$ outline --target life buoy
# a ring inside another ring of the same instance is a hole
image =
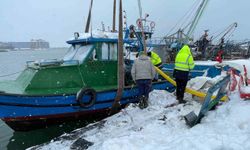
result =
[[[141,19],[137,19],[136,23],[139,28],[142,28],[142,20]]]
[[[76,99],[80,106],[84,108],[86,108],[90,107],[94,105],[96,101],[96,91],[94,89],[88,88],[83,88],[77,92]],[[85,95],[89,95],[90,97],[90,101],[86,103],[87,102],[83,102],[83,98]]]
[[[155,28],[155,24],[156,26],[155,22],[152,21],[150,24],[151,29],[152,28]]]

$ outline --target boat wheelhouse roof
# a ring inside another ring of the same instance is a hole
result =
[[[104,38],[89,37],[84,39],[82,39],[78,38],[80,39],[76,39],[67,41],[68,44],[76,44],[85,43],[92,44],[90,43],[104,42],[113,43],[117,43],[118,41],[118,39]]]
[[[117,43],[118,41],[118,33],[116,32],[111,32],[95,30],[90,33],[81,33],[80,32],[79,37],[76,37],[72,38],[66,42],[69,44],[73,44],[88,43],[104,42],[113,43]]]
[[[82,33],[78,35],[80,36],[76,38],[74,37],[68,40],[67,43],[70,44],[74,45],[75,44],[85,44],[102,43],[118,43],[118,33],[116,32],[98,31],[98,30],[96,31],[92,31],[92,33]],[[155,47],[164,46],[165,44],[163,41],[163,39],[157,39],[155,38],[151,39],[150,37],[150,39],[146,41],[148,47]],[[137,40],[136,38],[125,38],[123,41],[124,43],[131,44],[138,41]]]

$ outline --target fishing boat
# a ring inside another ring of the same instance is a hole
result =
[[[26,67],[16,80],[12,81],[0,81],[0,119],[2,120],[13,129],[17,131],[24,131],[48,126],[48,125],[61,123],[69,120],[82,119],[84,120],[89,118],[93,119],[100,116],[107,116],[117,98],[120,82],[125,82],[125,85],[120,92],[119,104],[123,107],[130,103],[134,103],[138,102],[138,89],[134,84],[130,75],[130,71],[133,60],[129,59],[125,59],[125,65],[119,65],[120,58],[124,59],[121,52],[125,47],[121,47],[120,40],[129,45],[136,43],[134,39],[122,36],[122,20],[119,20],[119,32],[95,31],[89,31],[89,27],[90,19],[88,19],[85,32],[84,34],[75,33],[73,38],[66,42],[71,45],[68,51],[62,59],[37,61],[28,61]],[[206,71],[208,76],[213,77],[220,73],[219,69],[210,65],[197,65],[191,73],[191,78],[203,75]],[[163,79],[153,82],[153,89],[173,91],[176,88],[169,82]],[[171,76],[173,69],[173,64],[164,64],[162,70]],[[121,77],[119,72],[121,67],[118,66],[124,67],[125,73],[124,81]],[[122,10],[120,7],[120,14],[119,19],[124,18],[120,15]],[[139,35],[139,43],[141,43],[141,37]],[[147,35],[151,35],[151,32]]]
[[[99,115],[107,115],[115,99],[117,88],[117,40],[118,33],[98,31],[97,33],[85,33],[66,42],[72,46],[62,59],[58,60],[29,61],[25,70],[13,81],[0,81],[0,118],[14,130],[27,130],[44,127],[50,124],[60,123],[68,120],[92,118]],[[137,102],[138,90],[130,77],[125,76],[125,87],[120,102],[122,106],[132,103]],[[175,86],[164,80],[153,83],[153,89],[173,91]],[[201,76],[212,66],[197,65],[192,73],[192,77]],[[171,74],[173,69],[173,65],[165,64],[163,70]],[[133,61],[127,60],[126,67],[130,66]],[[211,72],[210,75],[214,75],[217,73]],[[126,69],[128,75],[130,70]],[[216,70],[216,68],[210,70]]]

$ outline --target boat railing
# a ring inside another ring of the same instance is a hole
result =
[[[31,61],[27,61],[26,64],[28,68],[36,68],[43,67],[56,66],[65,65],[63,66],[70,65],[79,65],[79,61],[77,60],[68,60],[64,61],[64,60],[53,59],[49,59],[49,60]]]
[[[79,65],[80,64],[79,60],[64,60],[63,63],[63,65]]]
[[[154,37],[156,38],[151,38],[147,40],[147,44],[160,45],[166,45],[165,40],[163,38],[159,37]]]
[[[150,28],[152,27],[145,25],[147,26],[143,26],[143,31],[147,33],[153,33],[154,32],[154,28]],[[142,28],[140,27],[136,27],[135,30],[135,32],[142,32]]]

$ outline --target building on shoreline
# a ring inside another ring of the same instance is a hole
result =
[[[46,41],[41,39],[33,39],[29,42],[0,42],[0,49],[7,49],[11,50],[16,49],[46,49],[50,48],[50,46],[49,42]]]
[[[4,50],[8,49],[9,50],[13,50],[15,48],[13,46],[7,43],[1,42],[0,43],[0,50]]]

